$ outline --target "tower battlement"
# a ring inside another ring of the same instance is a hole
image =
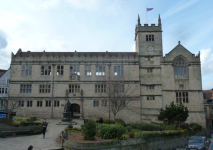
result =
[[[148,24],[141,25],[140,20],[139,14],[138,17],[138,21],[137,19],[138,23],[136,24],[135,33],[135,39],[136,39],[138,32],[162,32],[161,19],[159,14],[158,22],[158,25],[153,24],[152,23],[150,27]]]

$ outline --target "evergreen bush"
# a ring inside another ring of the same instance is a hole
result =
[[[114,124],[115,122],[115,121],[107,119],[103,119],[104,124]]]
[[[194,131],[201,131],[202,130],[202,126],[196,123],[191,123],[190,126]]]
[[[132,128],[131,126],[127,126],[126,129],[129,133]]]
[[[126,134],[123,134],[120,139],[122,140],[126,140],[130,137]]]
[[[126,123],[121,119],[115,119],[115,123],[120,124],[125,127],[126,127]]]
[[[131,128],[136,129],[144,131],[161,131],[162,130],[160,126],[152,123],[133,123],[129,125],[131,126],[129,127],[133,127]]]
[[[96,126],[95,122],[91,119],[88,119],[88,122],[83,125],[81,125],[81,130],[82,130],[84,134],[84,138],[82,139],[87,140],[95,140],[95,137],[94,137],[96,134]]]
[[[99,135],[102,137],[100,138],[107,139],[120,139],[121,137],[125,132],[125,128],[119,124],[103,124],[105,125],[101,125],[99,131]]]
[[[135,133],[134,137],[135,135],[135,138],[139,139],[138,138],[146,139],[151,137],[164,136],[174,135],[178,135],[182,134],[182,132],[177,130],[169,130],[167,131],[151,131],[153,132],[146,131]]]

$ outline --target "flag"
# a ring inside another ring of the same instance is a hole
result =
[[[147,8],[147,11],[150,11],[154,8]]]

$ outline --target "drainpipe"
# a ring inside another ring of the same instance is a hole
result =
[[[53,120],[53,99],[54,85],[54,70],[55,64],[51,65],[53,66],[53,74],[52,87],[52,104],[51,117]]]
[[[109,99],[109,120],[110,120],[110,99]],[[109,82],[110,82],[110,66],[111,66],[111,64],[108,65],[109,66]],[[109,87],[108,88],[109,88]],[[109,90],[109,89],[108,89]]]

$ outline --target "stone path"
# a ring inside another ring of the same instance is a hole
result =
[[[47,119],[48,125],[45,139],[43,139],[43,134],[27,136],[14,137],[10,137],[0,138],[0,150],[27,150],[30,145],[34,146],[33,147],[33,150],[44,150],[57,149],[62,148],[56,142],[56,138],[59,136],[60,132],[64,130],[64,128],[68,125],[57,125],[55,124],[59,123],[60,119]],[[75,119],[74,122],[75,120],[78,124],[73,126],[80,128],[80,126],[83,122],[83,120],[79,120]]]

